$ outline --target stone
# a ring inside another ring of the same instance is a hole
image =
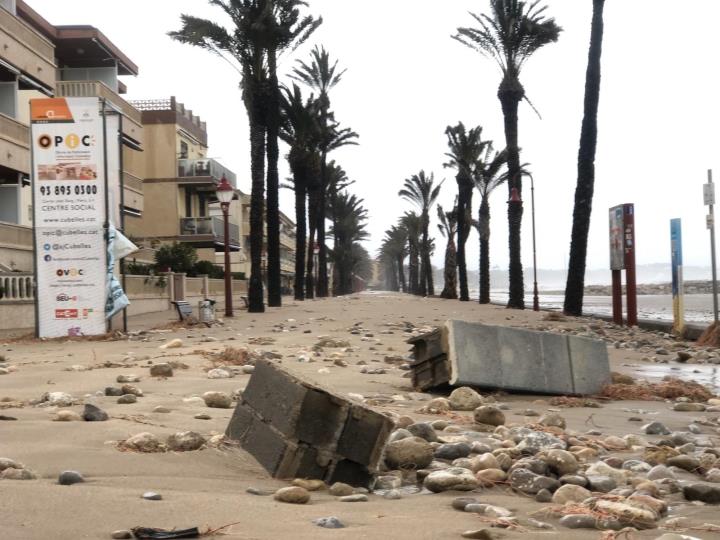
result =
[[[348,496],[354,494],[354,488],[347,484],[340,482],[335,482],[329,489],[329,493],[334,496],[339,497]]]
[[[131,539],[134,537],[132,531],[128,530],[117,530],[111,533],[111,538],[115,540],[124,540]]]
[[[388,443],[404,439],[413,437],[412,433],[406,429],[399,428],[401,429],[397,429],[391,433],[388,439]]]
[[[454,390],[449,397],[449,403],[452,410],[459,411],[473,411],[483,404],[483,397],[470,387],[461,387]]]
[[[32,480],[37,479],[37,475],[29,469],[21,468],[22,469],[14,468],[7,468],[0,473],[0,479],[11,480]]]
[[[628,460],[623,462],[622,467],[623,469],[628,470],[635,473],[646,473],[650,471],[652,467],[644,461],[638,460]]]
[[[194,419],[203,420],[211,420],[212,418],[211,416],[205,413],[198,413],[193,416]]]
[[[215,408],[228,409],[232,407],[232,397],[228,394],[224,392],[216,391],[211,391],[203,393],[203,399],[208,407]]]
[[[137,396],[133,394],[125,394],[123,395],[117,399],[117,403],[120,404],[132,404],[137,402]]]
[[[435,414],[450,411],[450,406],[448,398],[434,398],[426,403],[419,411],[428,414]]]
[[[121,391],[122,390],[124,395],[127,394],[131,394],[136,396],[137,397],[143,397],[143,391],[139,388],[135,386],[127,384],[126,384],[121,387]]]
[[[153,410],[154,413],[165,414],[171,413],[171,409],[168,408],[163,406],[156,406]]]
[[[55,413],[54,421],[63,422],[78,421],[82,421],[82,417],[76,412],[69,410],[60,410]]]
[[[476,423],[494,426],[505,425],[505,415],[498,407],[490,405],[483,405],[474,410],[474,419]]]
[[[65,407],[72,406],[75,402],[74,398],[70,394],[63,392],[50,392],[43,395],[40,401],[49,405],[59,407]]]
[[[172,349],[179,348],[183,347],[183,342],[181,339],[177,338],[172,340],[171,340],[160,346],[159,348],[164,350],[167,349]]]
[[[148,432],[143,432],[135,435],[122,442],[121,446],[128,449],[146,453],[161,452],[165,452],[165,446],[160,442],[156,436]]]
[[[553,494],[549,491],[546,489],[542,489],[537,493],[535,497],[535,501],[539,503],[548,503],[552,501]]]
[[[700,467],[700,461],[696,458],[692,456],[686,455],[679,455],[667,459],[666,464],[668,466],[673,466],[678,467],[687,471],[693,472]]]
[[[507,473],[499,469],[483,469],[475,474],[476,479],[481,487],[494,487],[497,483],[505,481],[507,477]]]
[[[306,489],[295,486],[282,488],[275,492],[274,499],[280,502],[295,504],[306,504],[310,499],[310,494]]]
[[[59,475],[58,480],[58,484],[63,485],[73,485],[73,484],[85,482],[85,480],[82,474],[76,471],[68,470],[70,471],[64,471]]]
[[[162,500],[162,495],[156,492],[150,491],[143,493],[142,498],[146,500],[157,501]]]
[[[611,519],[596,519],[594,516],[586,514],[570,514],[562,517],[559,522],[561,526],[572,529],[587,529],[600,530],[605,529],[618,530],[623,527],[617,520]]]
[[[435,493],[453,490],[456,491],[470,491],[477,488],[478,483],[470,470],[459,468],[449,468],[449,469],[431,472],[425,479],[423,483],[424,487]]]
[[[538,421],[539,424],[544,426],[551,427],[557,427],[561,429],[566,429],[566,420],[560,415],[556,413],[543,414]]]
[[[384,499],[393,500],[397,500],[402,499],[402,495],[400,491],[396,489],[391,489],[393,490],[388,490],[383,496]]]
[[[333,516],[329,517],[318,518],[313,520],[312,519],[312,523],[322,528],[335,529],[345,528],[345,525],[341,522],[339,518]]]
[[[552,496],[552,502],[559,505],[563,505],[569,502],[581,503],[592,496],[592,493],[588,490],[578,485],[566,484],[558,488]]]
[[[605,493],[608,493],[617,487],[617,482],[612,477],[603,475],[588,475],[587,477],[589,488],[593,491]]]
[[[104,395],[110,397],[119,397],[123,395],[124,395],[124,393],[121,388],[113,387],[106,387],[104,390]]]
[[[422,438],[429,442],[437,442],[438,438],[434,428],[428,423],[421,422],[419,423],[415,423],[410,425],[406,428],[409,433],[413,436]]]
[[[543,489],[546,489],[552,492],[559,488],[560,483],[557,480],[536,474],[527,469],[519,468],[512,471],[510,475],[509,480],[511,487],[523,493],[534,495]]]
[[[664,465],[660,464],[653,467],[648,471],[647,476],[648,480],[652,480],[673,479],[673,481],[676,477],[674,473],[670,469]]]
[[[194,451],[203,447],[207,441],[203,436],[198,433],[191,431],[184,432],[178,432],[169,436],[166,442],[168,448],[173,451],[183,452],[186,451]]]
[[[318,479],[307,479],[297,478],[293,480],[292,485],[295,486],[301,487],[311,492],[321,490],[326,488],[326,484],[322,480]]]
[[[711,468],[713,469],[708,470],[705,476],[705,480],[708,482],[713,483],[720,483],[720,469],[718,468]]]
[[[683,486],[683,494],[687,501],[700,501],[709,504],[720,504],[720,487],[701,484],[692,484],[690,485]]]
[[[0,458],[0,472],[1,472],[7,469],[23,469],[24,467],[23,465],[9,458]]]
[[[437,459],[441,459],[451,461],[460,458],[466,457],[471,453],[471,448],[469,444],[462,442],[454,443],[442,444],[436,448],[434,457]]]
[[[129,374],[127,375],[118,375],[116,378],[116,382],[119,383],[136,383],[140,382],[140,377],[134,374]]]
[[[560,478],[561,484],[566,484],[577,485],[583,487],[587,486],[587,480],[584,476],[576,475],[565,475]]]
[[[158,363],[150,366],[150,375],[154,377],[173,377],[173,370],[172,366],[168,363]]]
[[[655,521],[659,518],[653,511],[643,508],[622,502],[599,499],[593,503],[595,509],[603,513],[612,515],[623,525],[628,526],[632,526],[639,529],[655,528]]]
[[[368,502],[368,496],[364,494],[354,494],[352,495],[342,496],[337,499],[341,502]]]
[[[574,455],[565,450],[557,449],[552,449],[547,452],[546,460],[552,471],[561,476],[575,473],[579,470],[579,465]]]
[[[469,539],[482,540],[496,540],[501,537],[499,533],[491,530],[492,529],[481,529],[477,530],[471,530],[465,531],[461,533],[461,537]]]
[[[90,422],[94,422],[107,421],[109,418],[108,414],[97,406],[90,404],[85,404],[84,409],[82,415],[83,420]]]
[[[488,452],[477,456],[472,459],[471,469],[475,472],[487,469],[500,469],[501,467],[498,458],[493,454]]]
[[[233,373],[227,369],[219,368],[208,370],[207,375],[207,379],[225,379],[233,377]]]
[[[478,502],[476,498],[470,497],[457,497],[452,501],[451,505],[454,510],[464,511],[467,506],[471,504],[477,504]]]
[[[629,474],[628,471],[615,468],[601,461],[593,464],[585,471],[585,476],[607,476],[613,479],[613,480],[618,486],[626,485]]]
[[[563,440],[548,433],[535,431],[526,428],[522,428],[514,433],[514,438],[518,439],[516,448],[519,452],[534,454],[544,449],[551,449],[553,448],[566,449],[566,444]]]
[[[706,405],[699,403],[695,403],[682,402],[676,403],[673,407],[673,411],[686,412],[701,412],[706,410]]]
[[[425,440],[418,437],[412,437],[389,443],[385,449],[385,461],[390,469],[421,469],[429,466],[433,459],[434,455],[433,447]]]

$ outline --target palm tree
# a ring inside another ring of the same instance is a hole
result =
[[[404,260],[407,255],[407,231],[401,226],[393,226],[385,232],[385,237],[382,243],[380,253],[380,260],[385,266],[385,273],[386,277],[393,286],[390,290],[401,290],[408,293],[404,272]]]
[[[352,139],[358,136],[348,130],[338,139],[338,132],[333,115],[330,111],[330,102],[329,93],[341,80],[345,70],[339,71],[337,61],[331,62],[329,54],[324,47],[315,46],[311,54],[311,60],[309,64],[299,60],[297,65],[290,77],[302,82],[318,93],[320,106],[320,124],[325,134],[321,144],[321,183],[318,202],[319,208],[317,225],[317,241],[319,246],[318,261],[317,297],[327,297],[329,293],[327,267],[327,248],[325,239],[326,201],[328,194],[327,156],[330,151],[344,145],[357,143]]]
[[[277,59],[284,51],[296,48],[306,41],[322,22],[322,17],[316,20],[311,16],[300,17],[300,7],[308,6],[304,0],[263,0],[264,18],[266,40],[263,44],[267,52],[268,85],[267,90],[267,112],[265,116],[267,127],[267,207],[266,212],[267,234],[267,259],[268,305],[272,307],[281,307],[280,225],[279,208],[279,179],[278,168],[279,152],[278,141],[280,125],[280,91],[277,73]]]
[[[420,255],[421,259],[420,270],[419,294],[423,296],[427,295],[434,296],[434,291],[431,261],[430,257],[429,214],[438,197],[443,181],[436,186],[434,184],[434,174],[427,175],[422,169],[418,174],[406,179],[403,187],[398,194],[416,206],[420,211],[422,240],[420,246]]]
[[[333,248],[333,259],[339,270],[339,295],[351,294],[353,290],[353,271],[357,262],[354,256],[356,252],[354,245],[367,238],[366,224],[368,217],[367,211],[363,206],[363,200],[344,191],[335,199],[334,204],[338,206],[337,210],[340,217],[333,232],[339,238],[339,243]]]
[[[295,300],[305,300],[305,260],[303,255],[306,249],[306,203],[308,188],[312,181],[318,177],[320,169],[320,157],[318,146],[321,135],[321,129],[319,123],[319,104],[312,94],[306,101],[297,85],[293,85],[292,90],[285,88],[281,97],[281,125],[280,136],[290,147],[288,161],[293,175],[292,184],[295,193],[296,227]]]
[[[457,299],[457,276],[458,272],[457,253],[455,242],[455,235],[457,234],[459,217],[458,198],[456,196],[454,208],[448,212],[444,211],[441,205],[438,205],[437,210],[439,222],[438,227],[442,235],[447,238],[447,245],[445,254],[444,275],[444,287],[440,297],[448,299]]]
[[[497,63],[503,75],[498,91],[498,96],[504,117],[506,145],[508,156],[508,186],[512,201],[508,205],[509,245],[510,264],[509,269],[510,290],[508,308],[524,309],[524,289],[520,234],[523,210],[522,199],[522,177],[520,169],[520,150],[518,144],[518,110],[520,101],[526,98],[525,90],[519,78],[522,67],[533,54],[545,45],[556,42],[562,29],[556,24],[553,18],[546,19],[544,15],[547,6],[540,6],[540,0],[527,1],[519,0],[490,0],[490,15],[470,14],[478,24],[478,28],[464,27],[458,28],[454,39],[492,59]]]
[[[578,178],[575,196],[569,267],[565,295],[564,310],[566,314],[578,316],[582,314],[588,235],[591,217],[595,175],[595,158],[597,143],[597,117],[600,94],[602,45],[604,26],[603,20],[604,0],[593,0],[593,15],[588,65],[586,75],[585,106],[578,160]]]
[[[406,212],[402,217],[400,222],[406,233],[408,248],[408,292],[414,295],[421,295],[420,286],[419,275],[421,243],[420,239],[422,232],[422,221],[420,216],[413,212]]]
[[[443,166],[457,170],[456,179],[458,186],[458,213],[463,218],[458,220],[457,235],[457,260],[459,272],[460,294],[460,301],[469,301],[469,295],[465,249],[465,245],[470,232],[470,223],[472,219],[472,199],[476,164],[489,141],[482,141],[482,127],[478,126],[467,131],[463,123],[459,122],[456,126],[448,126],[446,130],[448,140],[449,152],[445,154],[451,160]],[[453,298],[457,298],[456,294]]]
[[[501,173],[502,168],[507,165],[508,155],[507,151],[493,153],[493,146],[490,142],[486,148],[483,159],[478,160],[474,179],[475,185],[479,192],[481,199],[477,224],[480,242],[479,281],[479,303],[484,304],[490,303],[490,265],[489,250],[490,228],[490,209],[489,200],[491,193],[508,179],[508,173]]]
[[[234,28],[230,31],[214,22],[185,14],[181,15],[181,30],[168,33],[174,40],[202,48],[223,58],[241,74],[242,97],[248,116],[250,131],[250,162],[252,186],[251,195],[250,230],[251,271],[248,290],[248,311],[253,312],[264,312],[262,273],[261,263],[264,231],[263,223],[264,205],[265,157],[265,122],[267,75],[266,55],[263,45],[267,36],[263,36],[266,4],[264,0],[210,0],[211,4],[220,7],[231,20]]]

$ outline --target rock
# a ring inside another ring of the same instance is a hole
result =
[[[133,533],[129,530],[117,530],[111,533],[111,538],[115,540],[123,540],[130,539],[134,538]]]
[[[183,346],[183,342],[180,338],[176,338],[160,346],[159,348],[164,350],[169,349],[180,348]]]
[[[599,499],[594,502],[594,508],[603,513],[613,515],[622,525],[631,526],[640,529],[654,528],[658,516],[650,510],[622,502]]]
[[[137,402],[137,396],[133,394],[126,394],[117,399],[117,404],[132,404]]]
[[[375,481],[374,490],[389,490],[396,489],[402,486],[402,480],[399,476],[386,475],[378,476]]]
[[[460,468],[450,468],[443,470],[431,472],[425,479],[423,483],[424,487],[435,493],[453,490],[460,491],[470,491],[477,488],[477,481],[469,470]]]
[[[590,466],[585,472],[585,476],[607,476],[613,479],[616,484],[620,486],[627,484],[627,481],[629,474],[627,470],[617,469],[601,461],[602,462],[597,462]]]
[[[646,473],[651,470],[651,466],[645,462],[640,460],[628,460],[622,463],[622,468],[629,471],[637,473]]]
[[[263,490],[258,488],[250,487],[246,489],[246,493],[253,495],[260,496],[265,496],[274,495],[274,491],[268,490]]]
[[[143,432],[135,435],[122,442],[121,446],[128,449],[146,453],[161,452],[165,452],[165,446],[158,440],[156,436],[148,432]]]
[[[426,403],[420,410],[420,412],[428,414],[435,414],[450,411],[450,405],[448,399],[444,398],[434,398]]]
[[[49,405],[59,407],[65,407],[72,406],[75,402],[74,398],[70,394],[63,392],[50,392],[43,395],[40,401]]]
[[[566,429],[566,421],[563,417],[558,414],[554,413],[549,413],[551,414],[546,414],[540,417],[538,421],[540,425],[551,427],[557,427],[561,429]]]
[[[544,449],[549,449],[553,448],[566,449],[566,445],[564,441],[548,433],[535,431],[525,428],[521,428],[517,431],[513,430],[513,433],[516,434],[513,438],[517,437],[517,444],[516,449],[521,452],[534,454]]]
[[[478,502],[476,498],[470,497],[460,497],[453,499],[451,505],[454,510],[464,511],[466,506],[470,504],[477,504]]]
[[[119,397],[123,395],[124,395],[124,393],[121,388],[113,387],[106,387],[104,390],[104,395],[110,397]]]
[[[7,468],[0,473],[0,479],[11,480],[32,480],[37,479],[37,475],[35,473],[28,469],[23,468],[19,469],[15,468]]]
[[[121,387],[123,394],[123,395],[130,394],[134,395],[137,397],[141,397],[144,395],[142,390],[139,388],[135,386],[127,384],[126,384]]]
[[[63,471],[59,476],[58,480],[58,484],[63,485],[73,485],[73,484],[85,482],[85,480],[81,473],[74,471],[71,470],[67,471]]]
[[[169,436],[166,442],[167,445],[170,450],[179,452],[188,451],[192,451],[200,449],[207,442],[205,438],[198,433],[191,431],[184,432],[178,432]]]
[[[117,384],[118,383],[136,383],[140,382],[140,377],[134,374],[131,374],[127,375],[118,375],[116,379]]]
[[[354,488],[347,484],[341,482],[337,482],[330,486],[329,491],[330,494],[337,497],[340,497],[352,495],[354,492]]]
[[[552,501],[553,495],[551,492],[546,489],[542,489],[536,494],[535,498],[536,502],[541,503],[548,503]]]
[[[233,377],[233,373],[228,370],[221,368],[216,368],[208,371],[207,376],[208,379],[224,379]]]
[[[587,480],[584,476],[576,475],[565,475],[560,478],[561,484],[566,484],[577,485],[583,487],[587,486]]]
[[[505,415],[498,407],[490,405],[483,405],[474,410],[474,419],[476,423],[494,426],[505,425]]]
[[[700,501],[709,504],[720,504],[720,487],[704,485],[705,484],[694,484],[692,485],[687,485],[683,487],[683,494],[687,501]]]
[[[301,487],[311,492],[314,491],[318,491],[323,489],[327,486],[322,480],[316,479],[307,479],[297,478],[293,480],[292,485],[295,486]]]
[[[674,533],[665,533],[655,539],[656,540],[703,540],[699,538],[692,536]]]
[[[413,434],[406,429],[399,428],[392,432],[388,438],[388,443],[394,442],[400,440],[413,437]]]
[[[1,472],[7,469],[23,469],[24,467],[23,465],[11,459],[7,458],[0,458],[0,472]]]
[[[501,534],[490,529],[481,529],[477,530],[469,530],[460,534],[464,538],[479,540],[496,540],[501,538]]]
[[[547,452],[546,462],[555,473],[561,476],[575,473],[579,470],[579,465],[574,455],[567,451],[558,449],[552,449]]]
[[[312,523],[322,528],[335,529],[345,528],[345,525],[336,517],[332,516],[328,517],[319,518],[312,520]]]
[[[419,437],[429,442],[437,442],[438,438],[436,433],[433,427],[427,423],[422,422],[409,425],[406,429],[412,436]]]
[[[232,400],[231,396],[224,392],[214,391],[210,391],[203,394],[203,399],[208,407],[217,408],[228,409],[232,407]]]
[[[676,477],[674,473],[670,469],[664,465],[656,465],[648,472],[647,476],[648,480],[652,480],[673,479],[673,481]]]
[[[150,375],[154,377],[173,377],[173,369],[171,365],[167,363],[159,363],[151,366],[150,369]]]
[[[681,455],[668,458],[666,462],[666,466],[673,466],[678,467],[687,471],[693,472],[700,467],[700,461],[696,458],[692,456],[686,455]]]
[[[282,488],[275,492],[274,499],[278,501],[293,504],[306,504],[310,499],[310,494],[306,489],[295,486]]]
[[[706,407],[704,404],[698,403],[689,403],[682,402],[676,403],[673,407],[673,411],[686,412],[700,412],[705,411]]]
[[[609,476],[599,475],[588,475],[587,477],[589,488],[593,491],[605,493],[608,493],[617,487],[617,482],[613,478]]]
[[[708,470],[705,476],[705,480],[708,482],[713,483],[720,483],[720,469],[718,468],[711,468],[713,469]]]
[[[473,411],[483,404],[483,397],[470,387],[461,387],[454,390],[449,397],[449,403],[452,410],[459,411]]]
[[[572,529],[591,529],[595,530],[600,529],[607,529],[618,530],[622,527],[617,520],[601,519],[597,520],[594,516],[586,514],[570,514],[562,517],[559,521],[560,525]]]
[[[155,413],[166,414],[171,412],[172,411],[168,408],[163,406],[158,406],[153,409],[154,414]]]
[[[471,451],[470,445],[466,443],[461,442],[459,443],[454,443],[442,444],[435,449],[435,458],[451,461],[455,460],[455,459],[467,457]]]
[[[475,476],[480,486],[485,487],[493,487],[498,483],[504,481],[507,477],[507,473],[499,469],[484,469],[477,472]]]
[[[149,492],[145,492],[142,496],[143,499],[148,500],[157,501],[162,500],[162,495],[158,493],[150,491]]]
[[[341,502],[368,502],[368,496],[364,494],[354,494],[352,495],[342,496],[337,499]]]
[[[552,502],[559,505],[563,505],[569,502],[573,502],[580,503],[592,496],[592,493],[588,490],[578,485],[569,484],[565,484],[558,489],[552,496]]]
[[[254,371],[255,370],[255,366],[251,365],[246,365],[241,367],[241,370],[243,374],[252,374]]]
[[[387,491],[383,496],[383,498],[390,500],[397,500],[402,499],[402,495],[399,490],[394,489]]]
[[[90,422],[94,422],[107,421],[109,417],[107,413],[98,407],[94,405],[90,404],[85,404],[84,409],[82,414],[82,418],[86,421]]]
[[[647,424],[641,428],[644,433],[650,435],[670,435],[670,431],[665,425],[660,422],[652,422]]]
[[[82,421],[82,417],[76,412],[69,410],[61,410],[56,412],[55,416],[52,421],[64,422],[77,421]]]
[[[471,469],[475,472],[487,469],[500,469],[501,467],[499,462],[495,455],[491,453],[484,453],[472,459],[472,464]]]
[[[523,493],[534,495],[543,489],[546,489],[552,492],[559,488],[559,481],[547,477],[536,474],[529,470],[523,468],[519,468],[512,471],[509,478],[511,487]]]
[[[433,447],[424,439],[417,437],[412,437],[388,443],[385,449],[385,462],[391,470],[400,469],[422,469],[429,466],[433,459],[434,455]]]
[[[198,413],[193,416],[194,419],[203,420],[211,420],[212,418],[211,416],[205,413]]]

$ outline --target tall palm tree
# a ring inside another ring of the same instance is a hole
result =
[[[264,46],[267,36],[262,34],[265,30],[266,4],[264,0],[209,0],[211,4],[222,9],[229,18],[233,27],[229,30],[215,22],[185,14],[181,15],[181,29],[168,34],[174,40],[202,48],[223,58],[241,74],[241,85],[243,101],[247,112],[250,131],[250,162],[252,186],[251,195],[250,232],[251,270],[248,291],[249,312],[264,312],[262,273],[261,265],[264,230],[263,223],[264,205],[265,157],[265,124],[267,75],[266,52]]]
[[[288,160],[293,177],[292,184],[295,196],[296,224],[295,300],[305,300],[305,260],[303,256],[306,249],[306,201],[309,184],[320,174],[320,156],[318,148],[321,135],[321,129],[319,123],[319,105],[313,94],[305,100],[298,86],[294,84],[292,90],[285,88],[281,97],[281,125],[280,136],[290,147]]]
[[[405,180],[403,187],[399,192],[399,196],[414,204],[420,212],[422,241],[420,247],[420,260],[419,294],[423,296],[427,295],[434,296],[434,291],[431,260],[430,255],[431,251],[429,233],[429,214],[438,197],[443,181],[434,186],[434,174],[427,175],[422,169],[419,173]]]
[[[509,245],[510,262],[509,267],[510,290],[508,308],[524,309],[524,289],[520,234],[523,210],[522,199],[522,177],[520,169],[520,150],[518,144],[518,113],[519,103],[526,98],[525,90],[519,79],[522,67],[533,54],[546,45],[556,42],[562,29],[556,24],[554,19],[545,17],[546,6],[540,6],[540,0],[525,1],[521,0],[490,0],[490,15],[471,14],[479,27],[459,27],[454,39],[490,58],[497,63],[502,73],[502,79],[497,92],[504,118],[506,145],[508,156],[508,186],[512,201],[508,205]],[[514,189],[518,197],[512,197]]]
[[[604,0],[593,0],[593,15],[588,65],[586,75],[585,102],[578,161],[578,177],[575,198],[569,267],[565,294],[564,309],[565,314],[578,316],[582,314],[588,235],[591,217],[595,175],[595,159],[597,143],[597,117],[600,97],[602,45],[604,26],[603,20]]]
[[[451,299],[458,299],[457,288],[458,267],[457,256],[457,251],[455,243],[455,235],[457,234],[459,218],[458,197],[456,197],[454,206],[451,211],[445,212],[440,204],[437,208],[439,222],[438,227],[442,235],[447,238],[447,243],[445,255],[444,272],[444,288],[440,295],[442,298]]]
[[[407,287],[404,274],[404,260],[407,255],[407,231],[401,226],[393,226],[386,231],[380,250],[380,258],[386,268],[385,272],[386,276],[396,287],[389,290],[401,290],[407,293]],[[393,273],[392,279],[387,273]]]
[[[416,212],[406,212],[401,218],[400,222],[406,234],[408,249],[408,292],[414,295],[421,295],[420,281],[419,276],[421,243],[422,225],[422,219]]]
[[[344,295],[353,293],[353,272],[356,262],[354,245],[368,237],[366,226],[368,214],[363,205],[363,200],[355,195],[342,191],[334,202],[338,207],[339,220],[336,225],[337,229],[333,231],[339,239],[339,244],[334,246],[333,253],[334,262],[339,268],[339,277],[340,281],[339,294]]]
[[[459,273],[460,295],[460,301],[469,301],[469,295],[465,249],[466,242],[470,232],[470,223],[472,219],[472,199],[476,164],[489,141],[482,141],[482,127],[478,126],[467,131],[463,123],[459,122],[456,126],[448,126],[446,130],[448,140],[449,152],[445,155],[451,160],[443,166],[452,168],[457,171],[456,178],[458,189],[458,213],[463,218],[458,220],[457,235],[457,260]],[[453,298],[457,298],[456,294]]]
[[[480,247],[479,276],[479,303],[484,304],[490,303],[490,263],[489,250],[490,228],[490,209],[489,200],[491,193],[508,179],[508,173],[501,173],[502,169],[507,165],[508,157],[507,151],[493,153],[493,146],[491,142],[486,148],[483,158],[478,161],[474,179],[475,185],[479,192],[481,200],[478,217],[477,226],[479,235]]]
[[[303,0],[263,0],[265,16],[263,20],[266,26],[265,32],[266,40],[263,44],[267,52],[268,83],[266,104],[267,108],[265,119],[267,126],[267,207],[266,212],[267,234],[267,261],[268,305],[272,307],[281,307],[280,225],[279,206],[279,177],[278,170],[279,150],[278,141],[280,125],[280,90],[277,73],[277,58],[285,51],[296,48],[306,41],[322,22],[322,17],[316,20],[311,16],[300,17],[300,8],[309,5]]]
[[[320,105],[320,123],[325,134],[321,144],[321,184],[318,202],[319,206],[317,227],[317,241],[319,246],[318,261],[317,297],[327,297],[329,293],[327,267],[327,253],[325,225],[326,216],[325,212],[328,187],[327,156],[330,151],[346,144],[358,144],[345,134],[339,141],[335,122],[330,109],[331,103],[329,93],[341,80],[345,70],[339,70],[337,61],[331,62],[329,53],[322,47],[315,46],[311,54],[311,59],[309,64],[300,60],[290,76],[295,79],[302,82],[318,93],[318,98]]]

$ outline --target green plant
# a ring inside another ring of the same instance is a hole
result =
[[[198,260],[197,250],[189,244],[174,242],[176,243],[163,245],[155,254],[155,268],[159,271],[169,270],[182,273],[191,273]]]
[[[188,276],[195,277],[199,275],[206,275],[213,279],[222,279],[224,276],[224,269],[210,261],[204,260],[196,262]]]

